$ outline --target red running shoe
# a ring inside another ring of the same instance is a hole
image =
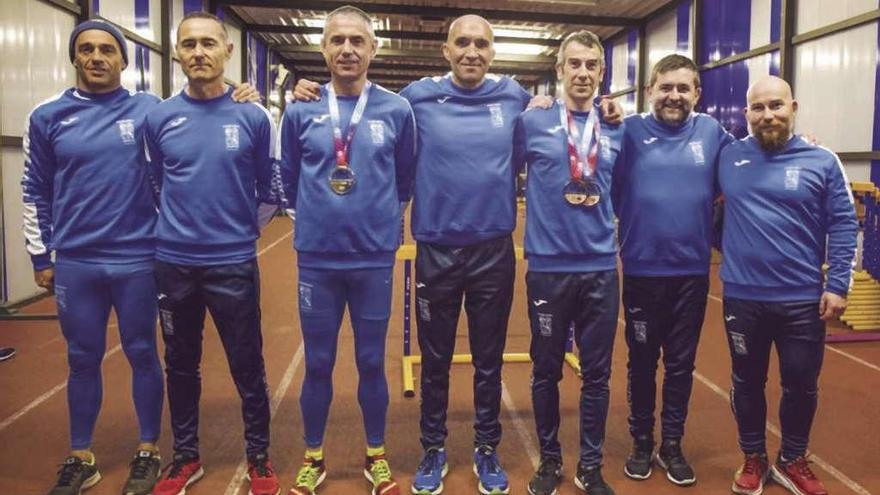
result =
[[[250,488],[249,495],[280,495],[280,485],[271,463],[266,453],[260,453],[248,462],[248,472],[247,476],[250,482]]]
[[[185,495],[187,487],[199,480],[205,475],[199,458],[195,456],[179,453],[175,453],[172,462],[166,469],[165,473],[153,489],[152,495]]]
[[[771,474],[774,480],[779,483],[795,495],[829,495],[824,485],[816,476],[812,471],[807,460],[803,455],[793,460],[782,462],[781,456],[771,468]]]
[[[769,476],[769,467],[766,454],[760,453],[746,455],[744,463],[737,471],[731,489],[735,493],[745,495],[760,495],[763,491],[764,484]]]

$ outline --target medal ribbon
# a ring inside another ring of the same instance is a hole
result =
[[[600,125],[598,117],[598,110],[594,108],[591,112],[584,127],[584,133],[581,137],[575,124],[573,116],[562,100],[556,100],[559,108],[560,122],[566,133],[570,173],[573,180],[583,180],[593,176],[597,167],[598,149],[600,138]]]
[[[344,141],[342,135],[338,102],[336,94],[332,82],[327,83],[328,103],[331,121],[333,128],[334,145],[337,167],[347,168],[349,164],[349,149],[358,125],[363,116],[372,82],[367,81],[364,86],[353,111],[349,125],[347,134]]]

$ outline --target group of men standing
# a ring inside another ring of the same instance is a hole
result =
[[[69,346],[71,449],[52,495],[74,494],[100,479],[89,447],[100,400],[100,364],[109,307],[117,309],[125,352],[136,372],[133,393],[142,436],[125,494],[178,495],[204,474],[198,454],[199,359],[205,309],[214,316],[242,402],[252,495],[278,494],[281,487],[268,459],[269,409],[261,347],[255,240],[258,235],[257,203],[279,203],[296,219],[294,246],[298,253],[298,301],[307,369],[300,398],[307,449],[290,494],[313,495],[327,476],[322,445],[329,412],[338,334],[346,305],[351,316],[367,447],[364,473],[376,495],[400,494],[385,453],[384,438],[388,393],[384,370],[385,340],[391,305],[391,275],[403,211],[413,196],[418,337],[422,355],[420,423],[423,456],[411,484],[413,494],[440,494],[448,467],[445,447],[450,368],[461,306],[466,309],[474,368],[474,469],[481,494],[507,494],[511,488],[496,451],[500,441],[501,369],[514,284],[515,175],[528,166],[525,246],[533,370],[531,388],[542,461],[527,487],[530,494],[553,495],[561,479],[559,391],[565,347],[572,325],[580,359],[580,453],[574,484],[590,495],[614,494],[601,472],[612,350],[619,313],[618,252],[622,262],[632,449],[623,469],[630,479],[648,479],[655,461],[676,485],[692,485],[697,479],[681,450],[697,346],[708,294],[714,201],[725,197],[724,247],[725,320],[733,363],[733,401],[745,462],[734,477],[733,492],[758,495],[769,474],[796,494],[825,494],[804,457],[813,416],[826,320],[843,311],[855,245],[856,221],[843,170],[834,154],[793,134],[795,102],[785,81],[763,77],[749,91],[746,114],[752,135],[738,142],[710,117],[693,111],[701,93],[697,65],[682,55],[665,56],[653,69],[647,90],[652,112],[620,119],[618,106],[601,105],[595,96],[605,70],[603,45],[593,33],[580,31],[565,37],[555,67],[563,88],[557,101],[539,100],[526,112],[531,97],[513,79],[487,74],[494,57],[492,28],[484,18],[468,15],[453,21],[442,53],[453,69],[446,76],[421,79],[395,95],[370,82],[366,73],[378,46],[369,15],[348,5],[328,14],[321,46],[332,79],[327,85],[300,82],[296,102],[284,112],[277,141],[269,114],[255,105],[233,103],[222,80],[223,62],[231,50],[220,22],[208,14],[192,14],[182,21],[176,46],[190,85],[165,103],[121,90],[118,77],[125,60],[125,42],[111,25],[89,20],[71,34],[71,58],[78,71],[78,86],[32,112],[25,148],[28,156],[24,181],[28,243],[39,285],[55,288],[61,322]],[[772,468],[766,456],[764,386],[771,343],[779,349],[784,390],[781,411],[783,448]],[[166,346],[167,383],[174,438],[174,460],[156,485],[162,385],[154,334],[155,309],[155,296]],[[662,354],[665,369],[660,445],[654,449],[655,370]],[[150,197],[149,176],[159,197],[158,227]],[[145,139],[151,175],[138,150]],[[91,118],[87,136],[74,125]],[[826,237],[829,273],[825,284]]]

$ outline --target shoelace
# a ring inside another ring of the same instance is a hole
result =
[[[169,471],[167,476],[169,479],[174,478],[180,477],[181,473],[185,466],[192,461],[189,459],[175,459],[169,467]]]
[[[559,464],[554,460],[549,460],[541,463],[538,469],[539,474],[543,476],[548,475],[555,475],[559,468]]]
[[[74,463],[65,463],[61,465],[58,472],[59,476],[59,480],[57,486],[70,486],[73,480],[83,469],[83,463],[81,461]]]
[[[663,450],[664,454],[670,458],[670,462],[674,464],[682,464],[685,462],[680,443],[671,443],[663,446]]]
[[[252,469],[255,470],[259,477],[264,478],[272,476],[272,470],[268,464],[268,458],[264,457],[259,457],[252,465]]]
[[[130,478],[140,480],[146,479],[147,473],[151,470],[153,457],[146,457],[136,456],[131,462]]]
[[[316,465],[316,461],[310,459],[306,461],[308,464],[302,466],[296,478],[296,484],[299,485],[312,486],[316,481],[319,475],[319,466]]]
[[[422,472],[427,471],[434,471],[435,467],[439,464],[438,459],[439,461],[440,451],[431,449],[427,451],[424,458],[419,465],[418,471]]]
[[[391,482],[391,471],[388,462],[383,458],[378,459],[374,459],[371,464],[370,469],[370,473],[373,478],[374,484],[379,484],[383,482]]]
[[[495,474],[501,471],[500,465],[493,451],[480,449],[479,452],[477,464],[478,464],[478,470],[481,472],[487,471],[491,474]]]
[[[750,475],[756,475],[763,470],[764,463],[762,462],[763,458],[759,456],[748,456],[746,459],[742,469],[742,473]]]
[[[798,472],[802,476],[810,480],[815,480],[817,479],[815,475],[812,471],[809,465],[809,461],[807,461],[805,457],[799,457],[790,463]]]

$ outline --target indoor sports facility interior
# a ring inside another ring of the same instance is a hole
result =
[[[650,111],[646,93],[653,63],[674,52],[692,58],[699,68],[703,92],[695,110],[714,116],[737,139],[747,136],[746,93],[751,84],[768,73],[789,81],[799,105],[795,131],[808,134],[839,156],[854,197],[859,224],[858,248],[847,311],[828,325],[817,412],[808,449],[813,468],[834,495],[880,495],[880,141],[880,0],[362,0],[351,3],[371,15],[380,46],[369,68],[369,80],[395,93],[417,80],[449,72],[441,51],[451,20],[475,13],[492,23],[496,55],[489,72],[512,77],[533,95],[560,95],[555,67],[557,52],[566,34],[586,28],[602,38],[606,70],[599,92],[618,102],[626,115]],[[326,14],[349,2],[334,0],[0,0],[0,347],[15,347],[15,357],[0,364],[0,495],[45,494],[68,444],[67,347],[59,326],[54,296],[36,286],[22,226],[23,129],[31,108],[76,83],[76,73],[68,58],[68,34],[81,21],[103,18],[124,33],[130,61],[121,78],[124,88],[168,98],[180,92],[187,82],[175,52],[176,26],[187,13],[206,10],[222,19],[234,47],[225,74],[228,84],[248,83],[259,91],[263,104],[278,123],[300,78],[325,84],[331,78],[319,47]],[[726,494],[741,457],[731,405],[731,360],[723,321],[720,253],[714,251],[706,313],[699,345],[684,447],[700,481],[690,488],[675,487],[660,475],[639,483],[624,476],[623,466],[632,442],[628,429],[627,362],[623,307],[619,316],[612,365],[610,405],[605,438],[603,473],[617,493],[637,495]],[[260,271],[263,348],[270,396],[272,460],[284,487],[289,485],[303,456],[303,429],[298,400],[305,358],[297,304],[297,263],[291,219],[279,213],[262,231],[256,247]],[[390,392],[387,426],[388,456],[406,493],[422,452],[419,442],[419,372],[414,271],[415,243],[410,232],[409,209],[403,222],[403,244],[396,256],[385,368]],[[540,460],[530,392],[529,325],[523,242],[526,202],[520,194],[514,243],[517,248],[516,281],[505,352],[501,414],[504,436],[498,450],[510,479],[510,493],[527,493],[525,489]],[[248,494],[240,404],[212,319],[205,322],[200,433],[206,477],[185,492],[190,495]],[[131,369],[122,350],[115,316],[111,314],[103,363],[103,403],[92,448],[101,461],[102,482],[86,494],[117,494],[127,473],[138,424],[131,402]],[[351,328],[346,315],[340,335],[332,404],[324,449],[331,474],[318,493],[337,495],[370,493],[362,473],[362,431]],[[451,375],[447,449],[450,468],[443,493],[457,495],[477,493],[471,466],[474,408],[467,320],[461,315]],[[577,357],[569,353],[560,386],[561,441],[565,463],[560,495],[580,493],[571,482],[579,446],[578,413],[580,385]],[[767,384],[769,452],[776,452],[780,443],[778,405],[782,390],[774,351]],[[159,447],[170,460],[172,436],[165,406]],[[789,493],[776,483],[763,488],[768,495]]]

